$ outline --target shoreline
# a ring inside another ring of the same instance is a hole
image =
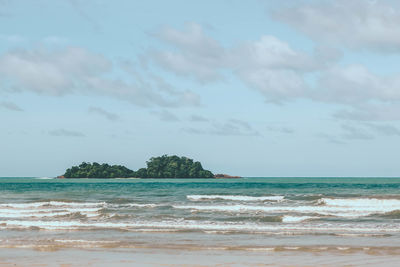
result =
[[[391,254],[369,253],[362,251],[349,253],[344,251],[338,253],[332,252],[299,252],[295,250],[282,251],[278,252],[264,250],[260,251],[218,250],[213,249],[207,250],[154,249],[148,248],[122,249],[98,249],[94,248],[78,249],[65,249],[54,251],[45,251],[39,249],[17,248],[4,248],[0,250],[0,266],[112,266],[182,266],[189,267],[212,266],[280,266],[346,266],[350,265],[359,266],[396,266],[400,258],[399,254]]]

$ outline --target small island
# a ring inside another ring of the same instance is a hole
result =
[[[150,158],[150,160],[146,162],[147,166],[146,168],[141,168],[136,171],[134,171],[124,166],[118,165],[100,164],[95,162],[93,163],[88,163],[84,162],[79,165],[67,169],[64,175],[57,177],[60,178],[224,178],[219,175],[215,176],[211,171],[203,169],[201,163],[192,159],[185,157],[163,155],[163,156]],[[226,178],[233,177],[226,174]],[[233,176],[236,178],[239,176]]]

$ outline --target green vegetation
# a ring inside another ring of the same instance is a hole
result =
[[[186,157],[170,156],[164,155],[160,157],[152,157],[147,163],[147,169],[145,168],[139,169],[137,172],[137,177],[144,178],[204,178],[212,178],[214,177],[213,173],[207,170],[204,170],[200,162],[194,162],[193,160]]]
[[[66,170],[65,174],[63,176],[66,178],[126,178],[130,177],[141,178],[214,178],[214,174],[210,171],[204,170],[200,162],[194,162],[193,160],[186,157],[170,156],[164,155],[160,157],[153,157],[147,162],[147,168],[141,168],[135,172],[121,165],[113,165],[93,163],[86,163],[84,162],[78,166],[74,166]]]
[[[119,165],[100,164],[95,162],[91,164],[91,163],[82,162],[79,166],[74,166],[66,170],[65,174],[63,176],[66,178],[126,178],[135,176],[135,172],[123,166]]]

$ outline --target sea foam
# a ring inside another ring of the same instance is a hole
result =
[[[219,199],[223,200],[242,201],[280,201],[284,200],[284,196],[251,196],[231,195],[188,195],[187,197],[188,199],[193,201],[210,200]]]

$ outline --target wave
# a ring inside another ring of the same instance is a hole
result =
[[[386,235],[390,233],[400,233],[400,225],[395,223],[382,225],[380,224],[359,224],[355,225],[350,223],[335,224],[321,223],[283,224],[268,224],[246,223],[217,223],[213,221],[202,222],[184,221],[172,220],[174,221],[139,221],[126,223],[118,222],[97,222],[75,221],[35,221],[9,220],[7,221],[0,221],[0,229],[32,229],[55,230],[86,230],[109,229],[116,229],[126,231],[144,232],[149,231],[227,231],[235,232],[258,233],[277,235],[305,235],[326,234],[328,235],[336,233],[342,234],[351,233],[356,233],[375,234],[381,233]]]
[[[98,216],[100,211],[105,203],[106,202],[88,202],[84,203],[72,202],[48,201],[44,202],[18,203],[12,203],[0,204],[0,218],[16,219],[27,218],[40,218],[61,217],[73,219],[92,217]]]
[[[327,216],[355,218],[375,214],[380,214],[393,211],[400,208],[397,206],[358,206],[354,207],[350,206],[333,206],[323,205],[289,206],[272,206],[250,205],[180,205],[173,205],[173,208],[180,209],[188,209],[196,211],[200,211],[211,212],[215,211],[219,212],[236,213],[261,212],[277,214],[278,213],[283,214],[291,213],[310,214],[315,214]]]
[[[43,207],[54,206],[76,207],[85,207],[96,206],[94,207],[106,205],[106,203],[104,202],[71,202],[51,201],[47,201],[45,202],[40,202],[20,203],[4,203],[0,204],[0,209],[4,207],[20,209],[27,209]]]
[[[384,213],[385,214],[381,214],[382,218],[383,217],[394,219],[400,219],[400,209],[399,209],[392,211]]]
[[[64,209],[39,209],[35,210],[29,209],[20,210],[12,209],[0,209],[0,218],[27,218],[31,217],[33,218],[38,217],[42,218],[44,217],[63,216],[72,214],[76,213],[80,213],[88,217],[98,216],[97,212],[102,208],[66,208]]]
[[[230,217],[215,218],[213,219],[217,221],[228,222],[257,222],[261,223],[272,222],[282,222],[282,220],[283,216],[228,216]],[[200,221],[205,219],[204,218],[210,219],[206,217],[194,216],[196,217],[191,216],[193,217],[187,217],[187,219],[192,220],[196,220]]]
[[[134,208],[154,208],[160,206],[159,204],[150,203],[146,204],[135,203],[119,204],[108,204],[105,202],[77,202],[55,201],[40,201],[42,202],[18,203],[6,203],[0,204],[0,218],[16,219],[21,218],[41,218],[60,217],[72,219],[83,219],[85,218],[106,215],[111,212],[115,213],[117,211],[121,209]]]
[[[269,203],[266,205],[259,204],[255,205],[245,204],[227,205],[174,205],[173,208],[180,209],[189,209],[195,211],[214,212],[241,213],[257,213],[261,212],[274,215],[281,214],[285,216],[293,216],[294,212],[297,218],[304,216],[323,216],[349,218],[355,218],[373,215],[385,215],[392,218],[400,218],[400,199],[392,198],[327,198],[325,197],[313,202],[308,202],[306,206],[304,202],[294,202],[290,201],[283,203],[280,201]],[[203,196],[199,195],[190,196],[195,200],[219,198],[225,197],[225,199],[241,199],[242,196],[230,196],[208,195]],[[289,222],[291,217],[287,217],[282,222]],[[277,200],[282,199],[282,196],[274,196]],[[293,221],[303,221],[300,219],[293,219]]]
[[[162,205],[151,203],[134,203],[112,204],[114,203],[109,204],[105,202],[75,202],[53,201],[45,201],[41,202],[21,203],[4,203],[0,204],[0,211],[5,208],[16,209],[28,209],[30,210],[34,208],[36,209],[40,209],[52,207],[57,208],[82,208],[99,207],[122,208],[127,207],[148,208],[152,208],[157,207]]]
[[[308,221],[312,219],[318,219],[321,217],[307,216],[292,216],[286,215],[282,217],[282,222],[287,223],[296,223],[306,221]]]
[[[282,201],[284,200],[284,196],[258,196],[260,197],[252,196],[231,195],[189,195],[188,194],[187,199],[194,201],[208,200],[219,199],[223,200],[242,201]]]
[[[119,205],[119,207],[122,206],[134,207],[143,208],[154,208],[158,206],[161,206],[153,203],[145,204],[134,203],[130,203],[128,204]]]
[[[361,208],[365,207],[380,208],[390,208],[395,207],[400,210],[400,199],[389,199],[367,198],[321,198],[318,202],[319,204],[323,204],[328,206],[345,207]]]

